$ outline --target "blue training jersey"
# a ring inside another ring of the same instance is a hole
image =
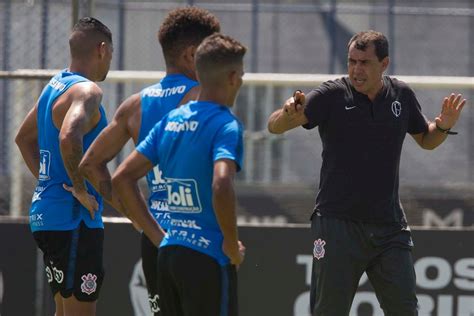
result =
[[[192,101],[181,107],[172,111],[157,124],[143,142],[137,147],[137,151],[144,155],[154,164],[160,164],[167,187],[168,193],[168,206],[171,218],[168,231],[160,246],[177,245],[188,247],[206,254],[216,259],[221,265],[229,264],[229,259],[222,251],[223,236],[217,221],[212,204],[212,186],[214,162],[220,159],[230,159],[236,162],[237,170],[241,169],[243,157],[243,129],[241,124],[231,112],[229,108],[215,103]]]
[[[144,89],[140,92],[141,110],[141,121],[139,135],[137,145],[144,139],[156,123],[172,110],[176,109],[185,95],[194,87],[198,85],[197,82],[181,74],[169,74],[163,78],[160,82]],[[148,201],[149,210],[163,229],[168,229],[169,223],[169,218],[167,200],[167,192],[166,183],[163,178],[159,165],[157,165],[148,173],[146,177],[150,195]]]
[[[89,212],[71,194],[63,188],[63,184],[72,185],[63,163],[59,145],[59,129],[54,126],[53,119],[53,106],[58,98],[76,83],[90,81],[79,74],[64,70],[52,78],[43,90],[38,101],[37,112],[38,136],[38,143],[40,151],[39,179],[33,195],[30,211],[30,227],[33,232],[47,230],[59,231],[76,229],[82,220],[89,228],[103,228],[102,216],[103,204],[102,199],[90,184],[86,183],[88,192],[94,196],[99,204],[99,208],[93,221]],[[83,148],[85,152],[99,133],[107,125],[106,114],[101,104],[100,107],[101,118],[97,125],[83,137]]]

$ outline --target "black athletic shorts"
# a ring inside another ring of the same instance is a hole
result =
[[[82,222],[75,230],[63,231],[38,231],[33,233],[34,238],[39,248],[42,249],[47,280],[52,290],[53,296],[59,292],[63,298],[68,298],[73,294],[78,301],[97,301],[104,276],[103,257],[104,229],[90,229]]]
[[[366,272],[385,315],[394,316],[417,316],[417,300],[415,292],[415,273],[411,250],[413,246],[410,231],[401,224],[376,224],[364,223],[327,216],[321,216],[316,212],[312,218],[312,243],[313,263],[310,300],[310,305],[313,315],[322,316],[344,316],[349,315],[352,302],[362,274]]]
[[[142,266],[146,282],[148,293],[148,298],[150,306],[152,313],[156,316],[160,315],[158,288],[157,285],[157,274],[158,252],[158,247],[155,246],[143,232],[142,234],[141,243]]]
[[[220,266],[214,258],[202,253],[186,247],[173,245],[160,248],[158,259],[158,287],[160,295],[160,307],[164,315],[170,316],[238,316],[237,289],[237,275],[235,265]]]

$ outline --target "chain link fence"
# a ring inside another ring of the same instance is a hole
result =
[[[375,29],[384,32],[389,38],[391,45],[392,73],[408,75],[456,75],[467,76],[473,73],[472,64],[474,3],[469,0],[435,0],[425,1],[393,0],[310,0],[224,1],[166,1],[82,0],[1,0],[0,5],[0,60],[3,70],[26,68],[56,69],[67,65],[69,29],[75,18],[90,14],[98,17],[112,30],[116,47],[114,65],[116,70],[164,70],[164,63],[156,36],[157,30],[168,11],[179,6],[192,4],[209,9],[220,18],[223,32],[239,39],[250,48],[247,57],[247,67],[249,72],[292,73],[345,73],[346,45],[349,38],[358,30]]]

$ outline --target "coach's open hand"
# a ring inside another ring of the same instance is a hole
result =
[[[449,97],[445,97],[442,105],[442,109],[440,115],[434,119],[437,125],[437,126],[443,129],[451,129],[456,123],[464,106],[466,103],[466,99],[462,99],[461,93],[456,96],[453,92]]]

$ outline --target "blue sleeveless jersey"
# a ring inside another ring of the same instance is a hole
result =
[[[88,211],[71,194],[63,188],[63,184],[72,185],[63,163],[59,146],[59,131],[54,125],[52,115],[53,106],[58,97],[67,91],[73,84],[90,81],[78,74],[69,72],[65,70],[54,76],[43,90],[38,102],[37,114],[38,134],[38,141],[40,152],[39,179],[32,200],[30,211],[30,227],[32,231],[53,230],[74,230],[83,220],[89,228],[103,228],[102,215],[103,206],[102,199],[89,183],[86,183],[89,193],[95,196],[99,204],[99,209],[93,221]],[[100,109],[101,119],[95,128],[84,136],[83,141],[84,153],[107,123],[105,112],[101,104]]]
[[[223,237],[214,212],[212,201],[212,185],[214,161],[221,159],[230,159],[235,161],[239,171],[242,165],[243,151],[242,126],[228,108],[214,103],[193,101],[181,107],[172,111],[155,126],[145,140],[138,145],[137,151],[143,154],[154,164],[160,164],[163,172],[162,176],[166,181],[170,219],[168,231],[160,246],[177,245],[188,247],[206,254],[216,259],[219,264],[224,265],[229,263],[229,259],[222,251],[222,243]]]
[[[194,87],[199,83],[181,74],[172,74],[166,76],[158,83],[142,90],[140,94],[141,102],[141,122],[139,135],[137,144],[144,140],[152,128],[167,114],[172,110],[176,109],[185,95]],[[152,171],[148,173],[146,177],[150,194],[148,201],[149,209],[153,216],[161,226],[166,230],[169,224],[169,218],[167,200],[167,192],[166,183],[163,178],[159,165],[156,165]]]

